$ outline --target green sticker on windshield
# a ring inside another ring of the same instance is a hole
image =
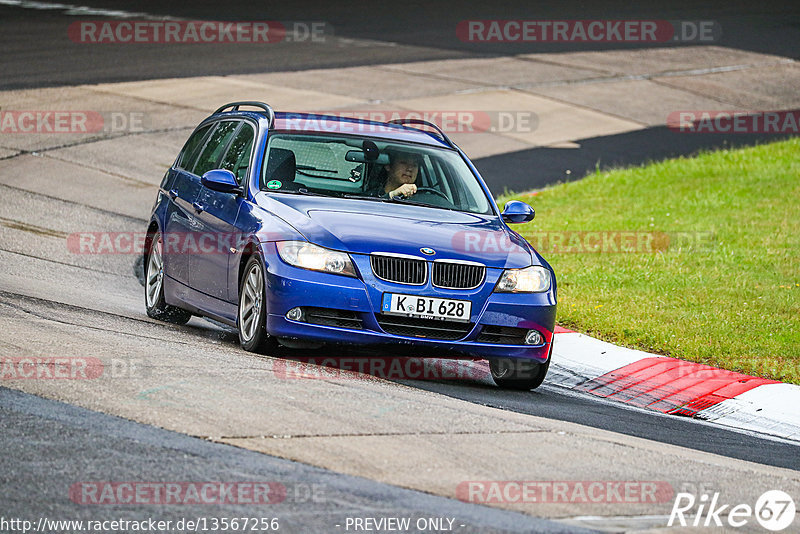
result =
[[[267,183],[267,187],[270,189],[279,189],[282,185],[281,181],[276,180],[272,180]]]

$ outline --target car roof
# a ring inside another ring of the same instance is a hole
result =
[[[408,126],[334,115],[292,112],[276,112],[274,124],[271,129],[272,131],[324,134],[331,134],[356,135],[360,137],[371,137],[448,148],[455,148],[436,133]],[[227,117],[247,117],[260,121],[268,122],[267,116],[261,112],[241,110],[216,113],[206,120]]]

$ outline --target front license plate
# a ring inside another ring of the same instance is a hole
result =
[[[382,304],[382,313],[387,314],[429,319],[468,322],[470,318],[471,302],[469,301],[388,293],[384,293]]]

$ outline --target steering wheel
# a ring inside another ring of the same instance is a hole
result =
[[[442,197],[450,203],[450,200],[444,193],[437,189],[430,187],[418,187],[416,193],[416,194],[423,193],[432,193]]]

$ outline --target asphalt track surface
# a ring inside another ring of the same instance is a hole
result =
[[[321,21],[333,28],[333,36],[355,41],[316,43],[307,42],[279,43],[269,46],[204,44],[200,57],[196,45],[143,45],[133,52],[125,45],[89,45],[71,42],[67,35],[67,25],[76,20],[103,20],[88,14],[65,15],[65,10],[39,10],[0,6],[0,46],[4,51],[1,89],[191,76],[253,73],[466,57],[488,57],[522,53],[635,48],[654,44],[580,43],[471,43],[458,40],[455,29],[460,21],[478,19],[505,19],[704,20],[717,22],[723,30],[715,45],[800,59],[800,6],[791,2],[770,1],[738,3],[719,1],[699,3],[687,0],[669,3],[613,1],[600,3],[569,1],[547,3],[516,0],[494,4],[490,2],[346,2],[272,2],[254,3],[241,1],[176,3],[155,1],[129,2],[98,0],[87,3],[90,7],[196,20],[255,21]],[[61,2],[79,7],[79,2]]]
[[[566,391],[560,387],[546,384],[532,392],[520,392],[504,391],[482,384],[467,385],[451,382],[416,382],[413,386],[471,402],[532,415],[565,421],[694,449],[759,463],[798,470],[800,465],[796,443],[760,438],[755,435],[736,432],[696,421],[634,408],[628,408],[581,393]]]
[[[339,475],[323,469],[182,435],[0,387],[0,413],[3,423],[0,445],[5,456],[15,458],[0,475],[0,490],[3,494],[2,515],[38,522],[38,518],[69,520],[96,520],[102,517],[135,521],[152,518],[158,521],[219,517],[279,518],[281,530],[291,532],[327,532],[342,531],[348,517],[372,516],[424,518],[457,517],[454,529],[466,532],[533,532],[558,533],[573,532],[574,528],[517,513],[483,507],[392,486],[357,477]],[[271,482],[280,480],[285,488],[284,500],[264,505],[242,503],[222,505],[192,504],[170,508],[157,504],[132,508],[118,505],[102,506],[102,513],[90,506],[78,507],[65,490],[73,480],[83,480],[92,475],[117,481],[152,481],[157,480]]]
[[[210,515],[207,509],[129,509],[77,507],[65,497],[65,489],[76,480],[168,478],[174,480],[279,479],[298,486],[318,483],[326,486],[327,498],[318,503],[291,499],[279,510],[292,532],[333,531],[330,520],[350,514],[381,515],[457,516],[467,532],[553,532],[576,529],[515,513],[461,502],[187,436],[5,388],[0,388],[0,446],[4,452],[0,465],[3,516],[108,518],[160,514],[166,518]],[[271,48],[208,48],[198,60],[195,47],[150,47],[131,56],[128,49],[110,47],[82,48],[66,40],[65,25],[72,19],[60,12],[0,6],[0,46],[4,50],[1,89],[217,74],[289,70],[418,60],[520,53],[519,45],[495,47],[462,43],[443,30],[466,18],[500,18],[496,9],[485,3],[459,3],[460,10],[441,2],[379,8],[372,3],[306,5],[299,17],[296,4],[254,8],[245,3],[226,2],[224,18],[217,3],[172,6],[155,2],[130,3],[97,1],[91,6],[201,19],[250,20],[307,20],[309,14],[332,25],[338,38],[357,40],[335,48],[299,43]],[[166,337],[177,336],[193,351],[209,342],[224,354],[241,354],[231,333],[197,319],[185,328],[163,327],[135,317],[144,315],[139,291],[128,258],[110,260],[99,272],[77,271],[97,303],[84,310],[73,309],[76,288],[59,288],[59,280],[74,278],[75,269],[54,261],[44,251],[2,252],[6,272],[15,275],[0,299],[0,308],[9,324],[20,315],[39,323],[39,333],[54,323],[106,332],[105,342],[136,335],[145,343],[164,343]],[[798,446],[621,406],[547,385],[533,393],[503,392],[485,382],[406,382],[402,384],[482,406],[578,424],[764,465],[800,470]],[[778,2],[741,7],[720,3],[699,7],[686,1],[658,14],[660,19],[719,20],[725,29],[722,45],[798,58],[799,8]],[[630,164],[724,144],[725,137],[686,141],[686,147],[665,143],[665,132],[653,128],[624,139],[600,138],[575,157],[575,169],[593,169],[597,156],[617,149],[616,163]],[[594,8],[568,2],[555,8],[521,2],[502,8],[517,18],[654,18],[652,9],[620,2]],[[479,163],[497,173],[514,176],[521,163],[545,165],[563,156],[536,149],[524,153],[496,156]],[[82,207],[3,186],[4,196],[34,212],[46,206],[56,218],[82,214]],[[3,348],[27,350],[26,339],[37,332],[14,324]],[[213,515],[240,513],[253,516],[252,510],[214,508]],[[33,274],[35,285],[17,281],[27,271]],[[736,143],[751,144],[760,138],[739,137]],[[57,348],[37,338],[37,347]],[[45,260],[48,270],[35,273]]]

